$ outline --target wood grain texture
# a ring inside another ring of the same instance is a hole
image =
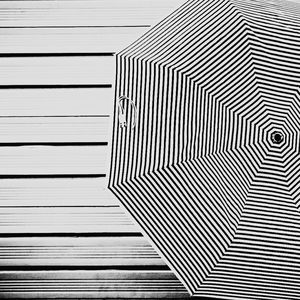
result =
[[[79,233],[101,233],[124,232],[139,232],[139,229],[125,213],[124,210],[119,207],[36,207],[25,208],[21,207],[7,208],[0,208],[0,233]]]
[[[0,57],[0,86],[11,85],[61,85],[96,84],[113,84],[115,77],[115,58],[111,56],[87,57],[77,57],[16,57]]]
[[[0,267],[25,266],[68,266],[72,267],[77,266],[96,266],[100,267],[123,266],[164,266],[165,264],[154,249],[151,246],[144,237],[128,237],[35,237],[0,238]]]
[[[0,1],[0,27],[22,27],[26,26],[35,27],[56,26],[54,27],[71,26],[130,26],[151,25],[166,16],[171,10],[176,8],[183,1],[179,0],[169,0],[165,1],[157,0],[109,0],[111,1],[103,0],[70,0],[66,1]]]
[[[16,89],[0,90],[0,116],[74,116],[97,115],[111,115],[113,111],[113,106],[114,90],[111,88],[52,88],[50,89],[40,88],[38,89]]]
[[[42,146],[24,146],[22,147],[0,147],[0,175],[3,176],[7,175],[40,174],[106,174],[108,165],[108,146],[90,146],[78,147],[68,146],[64,147]]]
[[[33,53],[39,54],[42,53],[112,53],[119,52],[147,31],[149,27],[141,26],[143,27],[117,27],[113,28],[109,27],[90,27],[84,28],[80,27],[70,28],[0,28],[1,43],[0,44],[0,54]]]
[[[181,299],[187,297],[188,295],[185,289],[172,272],[168,271],[127,271],[122,271],[46,271],[32,272],[28,271],[10,272],[0,271],[0,295],[2,299],[12,299],[16,298],[20,299],[33,298],[39,299],[52,298],[107,298],[111,297],[116,298],[159,298],[163,297]]]
[[[89,142],[107,142],[111,138],[108,136],[109,124],[109,117],[73,117],[68,117],[0,117],[0,145],[4,143],[48,143]]]
[[[119,202],[107,189],[107,178],[80,178],[66,179],[62,178],[56,179],[4,179],[0,180],[0,207],[22,207],[64,206],[115,206],[119,206]]]

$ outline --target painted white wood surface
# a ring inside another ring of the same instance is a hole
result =
[[[60,85],[93,84],[113,84],[115,77],[115,60],[113,56],[104,56],[92,57],[81,56],[77,57],[0,57],[0,81],[1,85]]]
[[[69,233],[103,233],[126,232],[137,232],[140,230],[125,213],[120,207],[101,207],[96,207],[39,207],[25,208],[21,207],[7,208],[1,208],[0,215],[0,233],[30,233],[34,235],[36,233],[63,233],[67,235]]]
[[[2,1],[0,3],[0,27],[22,27],[26,26],[31,27],[52,26],[56,27],[71,26],[139,26],[152,25],[167,15],[173,9],[182,3],[182,0],[113,0],[74,0],[50,1],[46,0],[36,1]]]
[[[99,115],[112,115],[113,107],[114,90],[111,88],[62,88],[44,89],[0,89],[0,116],[76,116]]]
[[[119,206],[119,201],[107,189],[107,178],[53,178],[49,179],[45,178],[39,179],[0,179],[0,210],[4,207],[10,206],[15,207],[23,206],[24,207],[41,207],[45,206],[50,207],[65,206],[63,207],[82,206],[88,207],[91,206]]]
[[[108,165],[108,147],[102,146],[84,146],[80,147],[66,146],[60,146],[56,147],[50,146],[26,146],[12,147],[0,147],[0,175],[21,175],[50,174],[48,175],[57,174],[106,174]]]
[[[166,264],[163,261],[147,241],[144,237],[126,237],[37,237],[27,238],[21,237],[5,239],[0,237],[0,267],[7,266],[102,266],[162,266]]]
[[[1,43],[0,44],[0,53],[112,53],[120,51],[134,41],[137,37],[143,35],[149,28],[147,24],[143,26],[135,27],[90,27],[50,28],[0,28]]]
[[[114,97],[115,57],[102,55],[120,51],[146,32],[151,26],[182,4],[185,0],[62,0],[16,1],[0,1],[0,145],[0,254],[0,298],[20,299],[71,298],[158,298],[162,297],[183,299],[188,296],[184,287],[166,265],[146,239],[140,235],[140,229],[125,212],[117,200],[107,189],[110,159],[111,127]],[[38,145],[42,143],[99,143],[108,142],[108,146],[88,146]],[[76,178],[19,178],[37,175],[47,176],[64,175],[76,175]],[[106,175],[106,177],[84,177],[97,174]],[[19,146],[24,143],[31,143],[34,145]]]
[[[2,117],[0,119],[0,143],[22,143],[57,143],[62,142],[66,143],[71,142],[108,142],[109,136],[108,138],[109,132],[108,128],[109,126],[109,117],[65,117],[9,117],[8,118]]]

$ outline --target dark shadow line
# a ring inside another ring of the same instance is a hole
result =
[[[100,53],[93,52],[87,53],[89,52],[76,52],[72,53],[68,52],[64,52],[60,53],[0,53],[0,57],[8,57],[6,58],[13,57],[78,57],[76,56],[85,57],[100,57],[105,56],[103,57],[112,56],[116,53],[112,52],[98,52]]]
[[[53,233],[28,232],[24,233],[0,233],[0,238],[25,238],[30,237],[28,238],[41,237],[76,237],[78,238],[83,237],[143,237],[142,233],[138,232],[82,232],[84,233],[76,232],[63,232]]]
[[[106,177],[106,174],[14,174],[10,175],[0,175],[0,179],[28,179],[47,178],[99,178]]]
[[[9,271],[60,271],[79,270],[83,270],[88,271],[93,270],[97,271],[114,270],[119,271],[117,270],[127,271],[125,270],[132,271],[170,271],[169,267],[166,265],[97,265],[99,266],[93,265],[61,265],[57,266],[56,264],[51,266],[2,266],[1,269],[2,272]]]
[[[49,206],[51,205],[43,205],[37,206],[33,205],[23,206],[15,206],[17,205],[11,206],[6,206],[0,205],[1,210],[2,209],[9,208],[46,208],[84,208],[120,208],[120,206],[118,205],[67,205],[69,206],[64,205],[54,206],[56,205]]]
[[[33,146],[54,146],[59,147],[82,146],[107,146],[108,144],[108,142],[11,142],[7,143],[3,142],[0,142],[0,147],[14,147]]]
[[[150,25],[140,25],[136,24],[138,25],[117,25],[113,26],[97,25],[81,25],[75,26],[69,25],[62,25],[36,26],[1,26],[0,29],[24,29],[29,28],[34,29],[53,28],[109,28],[148,28],[152,26]]]
[[[27,116],[22,115],[20,116],[16,115],[2,116],[0,114],[0,118],[107,118],[111,116],[109,115],[27,115]],[[0,100],[1,102],[1,98]]]
[[[52,84],[50,85],[40,84],[38,85],[0,85],[0,89],[66,89],[73,88],[71,89],[82,88],[112,88],[112,84]]]

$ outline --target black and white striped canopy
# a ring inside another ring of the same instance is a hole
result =
[[[265,0],[190,0],[133,44],[117,55],[117,69],[116,100],[111,173],[109,187],[120,200],[188,289],[192,295],[214,297],[225,299],[300,299],[300,3],[295,1]]]

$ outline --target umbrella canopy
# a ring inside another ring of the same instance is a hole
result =
[[[218,297],[225,299],[300,299],[300,58],[300,6],[297,2],[272,0],[192,0],[182,6],[133,44],[117,55],[116,103],[114,125],[111,173],[109,187],[124,205],[187,288],[192,295]]]

